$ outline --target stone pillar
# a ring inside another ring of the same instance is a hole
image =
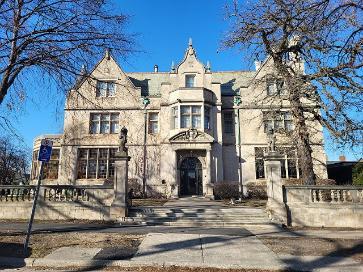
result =
[[[278,152],[274,151],[269,151],[265,156],[265,163],[267,183],[267,192],[268,198],[267,207],[266,207],[270,217],[271,218],[281,223],[287,224],[287,211],[286,206],[284,202],[283,189],[283,185],[281,177],[281,156]]]
[[[211,174],[212,164],[211,151],[212,150],[208,149],[206,151],[206,171],[204,179],[204,187],[203,189],[205,196],[212,197],[213,197],[213,186],[211,182]]]
[[[115,152],[115,163],[114,186],[114,198],[110,208],[110,218],[113,220],[122,218],[127,216],[128,191],[128,163],[130,160],[129,156],[123,152]]]

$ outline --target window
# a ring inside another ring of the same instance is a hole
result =
[[[268,96],[279,95],[286,95],[286,89],[284,85],[284,81],[282,79],[278,79],[276,80],[267,80],[266,87],[267,94]]]
[[[119,127],[119,113],[91,113],[90,122],[91,122],[90,127],[90,133],[93,134],[107,134],[112,133],[110,134],[118,133]]]
[[[185,86],[189,88],[195,87],[195,75],[186,75],[185,78]]]
[[[277,149],[281,155],[281,178],[299,178],[299,168],[297,156],[296,152],[293,148],[289,147],[277,147]],[[268,149],[264,147],[255,147],[255,161],[256,175],[256,179],[265,178],[264,159],[264,153]]]
[[[204,109],[204,128],[207,129],[211,129],[210,122],[210,107],[205,106]]]
[[[181,115],[181,128],[201,128],[201,106],[182,106],[180,107]]]
[[[148,123],[149,131],[148,129],[149,134],[154,134],[158,133],[158,113],[149,113],[149,125]]]
[[[77,179],[91,179],[110,178],[114,178],[114,161],[115,153],[117,149],[113,148],[94,148],[88,149],[82,148],[78,149],[77,170]]]
[[[224,122],[224,133],[229,134],[233,134],[234,132],[234,125],[233,112],[231,111],[227,112],[224,112],[223,116]]]
[[[43,168],[43,172],[42,179],[57,179],[58,177],[59,163],[60,153],[60,149],[53,149],[52,152],[51,157],[49,162],[45,162]],[[32,179],[34,179],[38,178],[39,164],[38,160],[38,156],[39,150],[37,150],[33,152],[32,166]]]
[[[274,131],[279,132],[290,132],[294,129],[293,123],[292,116],[290,112],[274,112],[270,111],[272,112],[263,112],[264,124],[264,131],[266,134],[269,130],[274,129]]]
[[[115,83],[110,81],[97,81],[96,94],[97,97],[110,97],[115,96]]]
[[[179,122],[178,107],[172,107],[172,127],[173,129],[177,129],[179,126],[178,124]]]

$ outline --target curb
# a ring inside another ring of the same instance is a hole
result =
[[[228,265],[209,265],[205,263],[173,262],[165,262],[161,263],[149,262],[141,262],[126,260],[95,260],[91,259],[87,260],[59,260],[55,259],[33,258],[10,258],[0,257],[0,267],[18,268],[22,267],[43,268],[51,268],[62,269],[75,267],[84,268],[118,267],[122,268],[153,267],[191,267],[195,268],[199,267],[204,268],[236,269],[265,269],[269,271],[280,271],[285,268],[283,264],[277,267],[262,267],[252,266]]]

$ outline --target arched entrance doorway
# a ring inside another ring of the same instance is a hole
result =
[[[202,165],[198,158],[194,157],[185,157],[181,163],[180,168],[180,196],[195,195],[203,195],[202,178]]]

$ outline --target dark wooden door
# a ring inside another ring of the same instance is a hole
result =
[[[192,157],[186,157],[182,162],[180,168],[180,195],[182,196],[193,195],[201,195],[203,194],[202,187],[202,167],[201,163],[198,158]]]

